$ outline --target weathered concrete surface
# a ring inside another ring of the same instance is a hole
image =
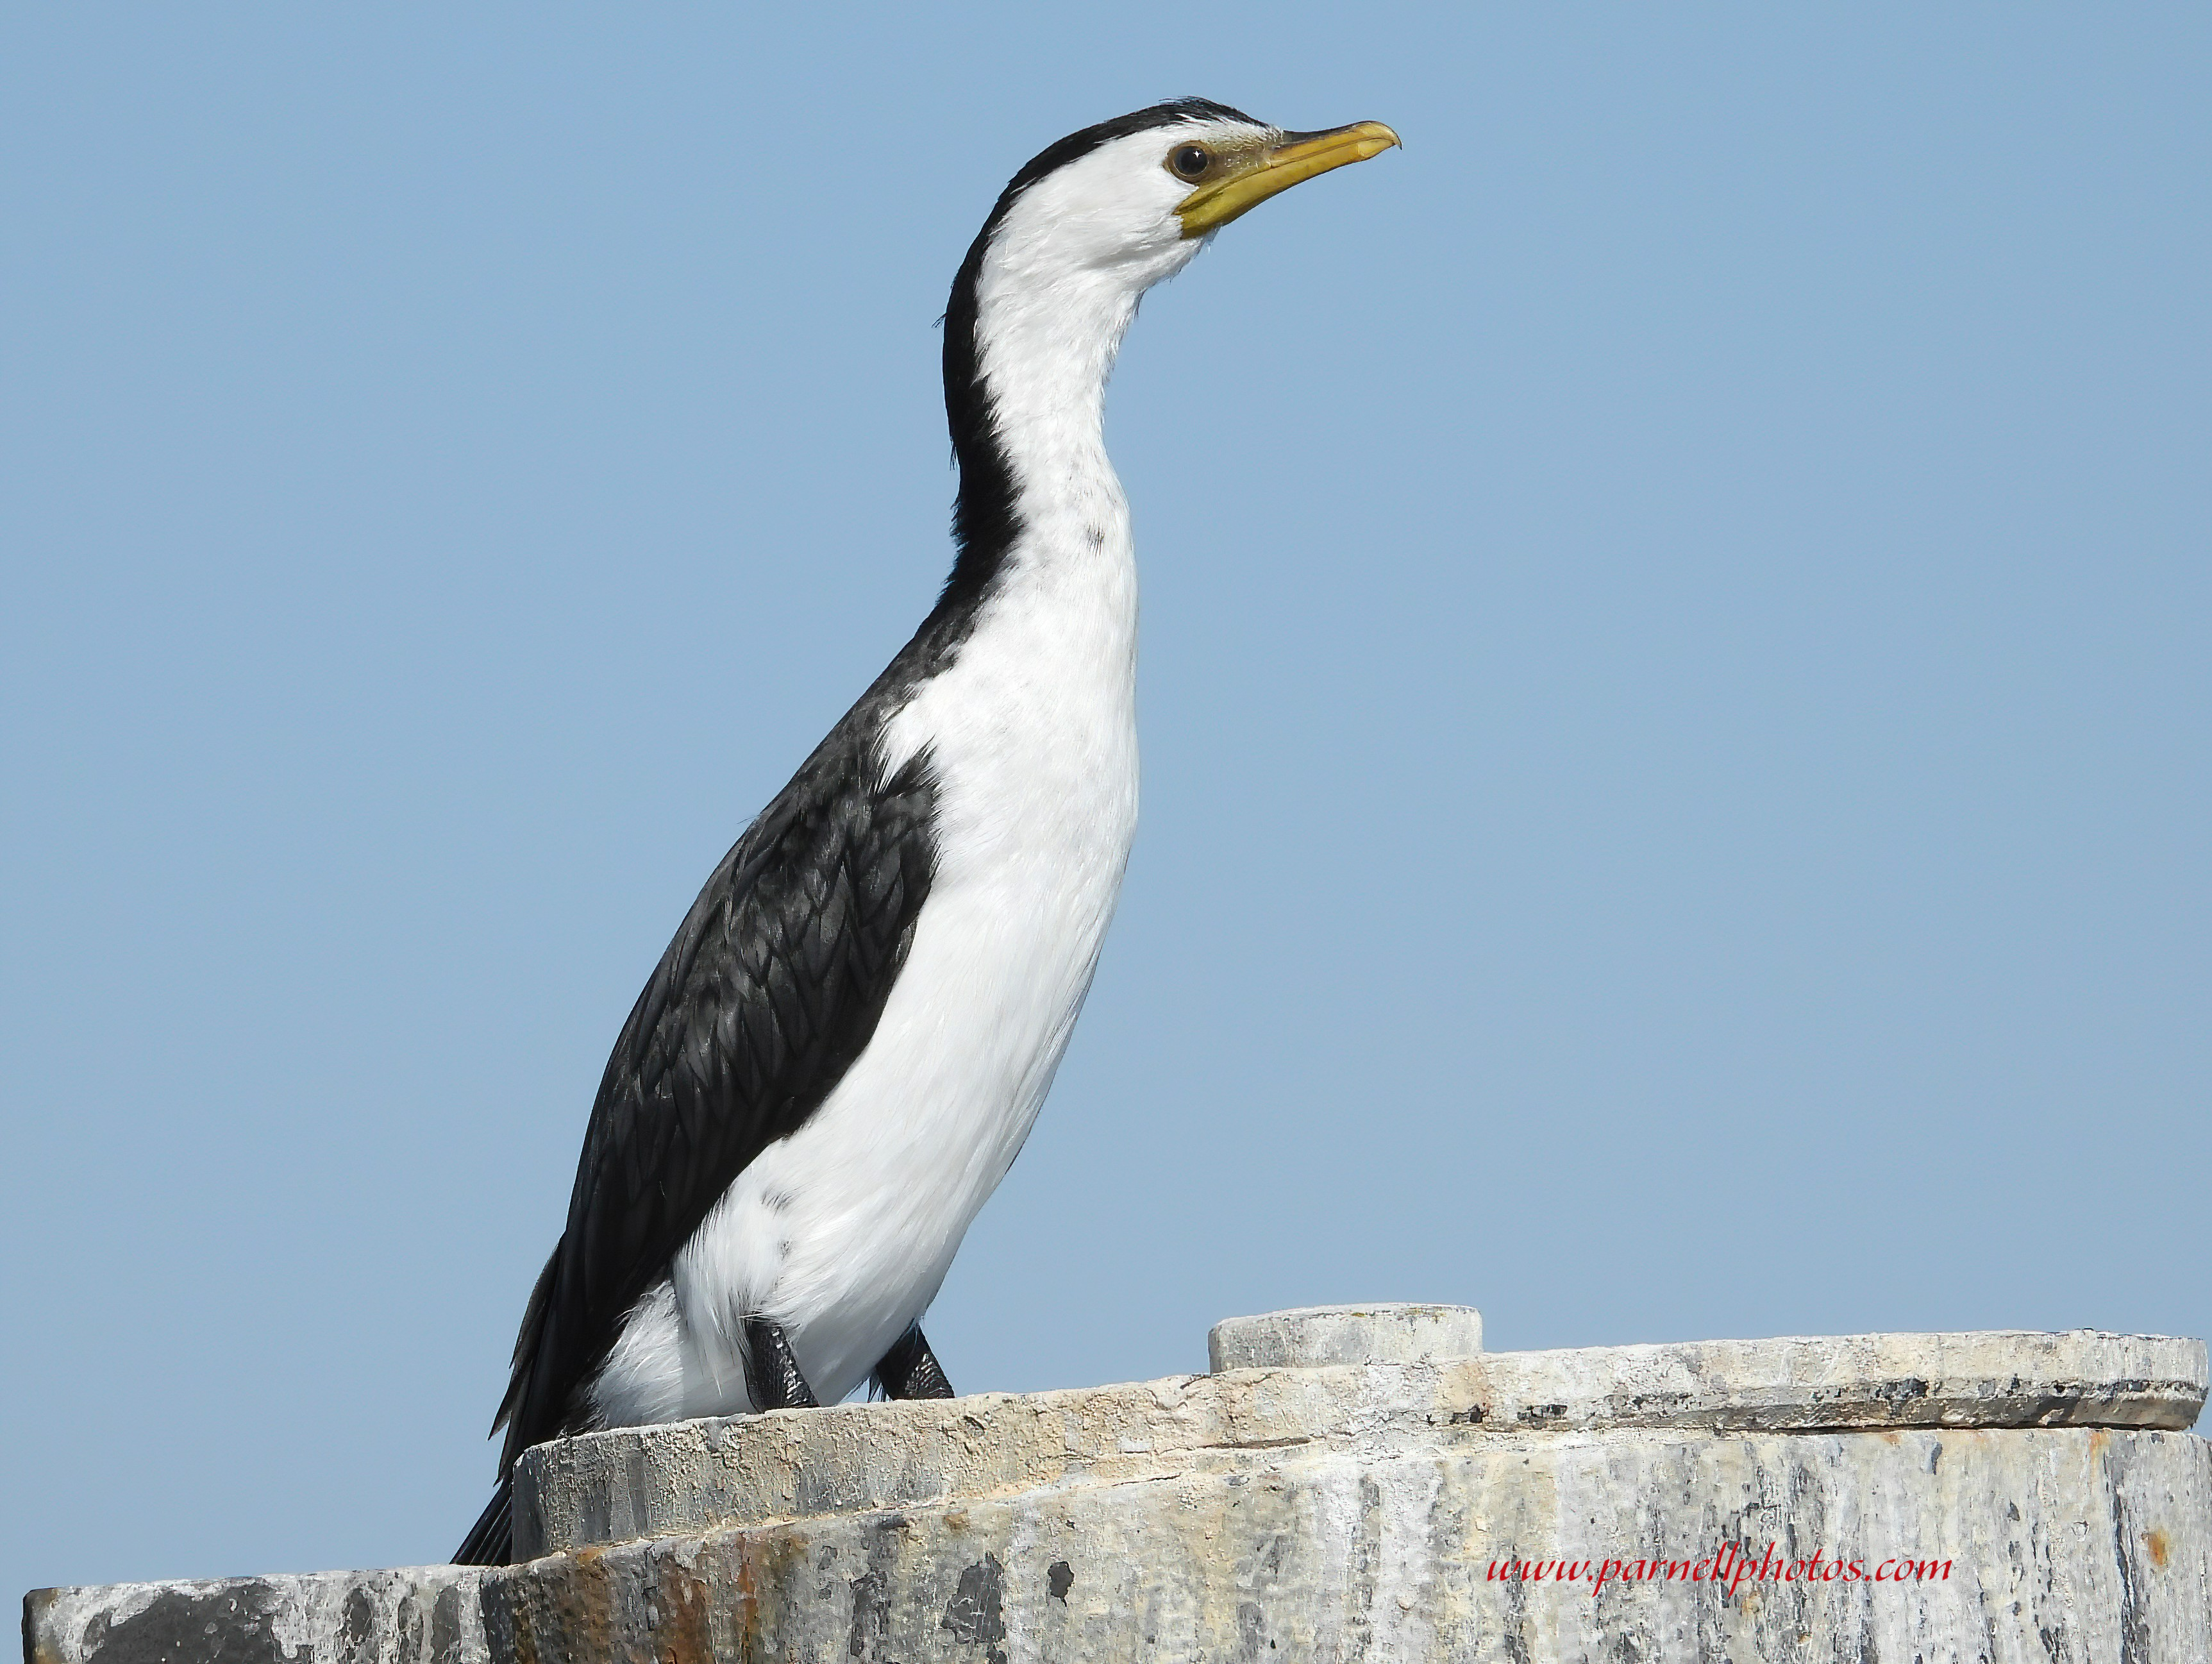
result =
[[[304,1664],[304,1661],[420,1661],[420,1664],[479,1664],[489,1658],[479,1588],[485,1574],[473,1568],[434,1567],[198,1582],[159,1582],[35,1591],[25,1600],[24,1639],[27,1664],[66,1664],[98,1659],[107,1664],[187,1664],[187,1661],[222,1661],[223,1664]]]
[[[504,1595],[514,1656],[832,1661],[1467,1660],[1783,1659],[1860,1663],[1985,1658],[2003,1664],[2069,1660],[2199,1664],[2212,1654],[2204,1521],[2212,1499],[2206,1444],[2186,1434],[2074,1430],[1714,1436],[1660,1430],[1511,1436],[1458,1429],[1431,1449],[1364,1459],[1333,1452],[1250,1453],[1225,1471],[672,1537],[542,1560],[510,1574]],[[1498,1559],[1705,1558],[1725,1546],[1859,1563],[1868,1576],[1895,1556],[1949,1562],[1950,1576],[1920,1582],[1614,1582],[1606,1588],[1492,1576]]]
[[[1480,1363],[1484,1413],[1529,1424],[1703,1426],[1717,1430],[1820,1430],[1909,1426],[2037,1427],[2070,1425],[2185,1429],[2194,1424],[2206,1401],[2207,1353],[2201,1340],[2080,1332],[1996,1332],[1784,1338],[1488,1354]]]
[[[591,1436],[532,1451],[518,1472],[518,1531],[559,1550],[495,1573],[447,1569],[42,1592],[27,1602],[26,1647],[35,1664],[133,1664],[150,1659],[472,1664],[556,1659],[880,1661],[1601,1659],[2128,1661],[2128,1664],[2203,1664],[2212,1658],[2212,1447],[2185,1431],[2205,1399],[2201,1343],[2080,1333],[1719,1342],[1230,1372],[1077,1392],[834,1408]],[[1759,1558],[1772,1546],[1776,1565],[1817,1556],[1828,1576],[1714,1582],[1714,1556]],[[1679,1579],[1594,1578],[1598,1562],[1675,1561]],[[1900,1583],[1873,1575],[1895,1558],[1948,1564],[1948,1574]],[[1586,1565],[1567,1582],[1512,1575],[1511,1561]]]
[[[1251,1370],[1029,1395],[983,1394],[951,1400],[863,1405],[609,1431],[544,1445],[526,1454],[516,1469],[517,1551],[526,1556],[617,1540],[1081,1484],[1115,1485],[1195,1471],[1224,1453],[1307,1445],[1385,1452],[1423,1446],[1441,1425],[1567,1430],[1601,1427],[1809,1430],[1911,1426],[2028,1427],[2070,1424],[2187,1429],[2206,1400],[2206,1352],[2200,1341],[2078,1332],[1798,1338],[1505,1353],[1440,1363]]]
[[[1234,1369],[1393,1363],[1431,1363],[1473,1357],[1483,1352],[1480,1313],[1471,1307],[1386,1303],[1369,1305],[1306,1308],[1224,1320],[1209,1333],[1209,1368],[1216,1375]]]
[[[33,1601],[34,1659],[125,1664],[155,1659],[477,1664],[483,1660],[793,1661],[1231,1660],[1849,1660],[2133,1661],[2135,1664],[2197,1664],[2212,1655],[2204,1522],[2212,1506],[2212,1448],[2188,1434],[2095,1430],[1709,1435],[1682,1429],[1498,1433],[1462,1424],[1427,1448],[1368,1459],[1333,1451],[1246,1451],[1231,1469],[624,1543],[485,1575],[447,1570],[61,1593]],[[1948,1576],[1913,1582],[1613,1582],[1604,1588],[1493,1576],[1498,1560],[1705,1559],[1731,1544],[1757,1558],[1771,1543],[1782,1557],[1859,1563],[1869,1574],[1894,1556],[1949,1562]]]

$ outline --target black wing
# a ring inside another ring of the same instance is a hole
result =
[[[826,1097],[871,1039],[902,964],[934,871],[933,789],[927,753],[880,780],[856,709],[756,821],[714,870],[630,1013],[611,1057],[591,1115],[564,1231],[528,1303],[499,1421],[507,1424],[502,1475],[520,1450],[578,1425],[580,1388],[604,1360],[629,1308],[653,1284],[737,1175],[770,1143],[793,1132]]]

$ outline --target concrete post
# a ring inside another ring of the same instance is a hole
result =
[[[1211,1337],[1217,1374],[1094,1389],[794,1412],[587,1435],[531,1450],[517,1468],[518,1566],[39,1592],[27,1604],[31,1664],[246,1656],[303,1661],[574,1659],[889,1661],[1377,1659],[2100,1660],[2200,1664],[2212,1654],[2212,1448],[2189,1433],[2207,1390],[2200,1342],[2094,1333],[1892,1335],[1480,1354],[1479,1316],[1463,1309],[1376,1305],[1231,1320]]]

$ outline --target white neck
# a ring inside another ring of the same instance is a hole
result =
[[[1135,313],[1137,297],[1115,272],[1063,273],[1049,282],[1033,269],[1024,270],[1022,242],[1003,239],[987,261],[978,287],[979,369],[994,415],[997,440],[1012,473],[1020,536],[1010,554],[1016,565],[1106,555],[1126,560],[1130,555],[1126,502],[1103,445],[1103,410],[1105,386],[1126,329]]]

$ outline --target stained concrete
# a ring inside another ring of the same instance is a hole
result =
[[[543,1556],[500,1572],[430,1570],[38,1593],[27,1604],[26,1647],[35,1664],[233,1658],[460,1663],[509,1659],[798,1660],[1474,1659],[2128,1660],[2141,1664],[2212,1659],[2212,1448],[2187,1431],[2206,1395],[2200,1342],[2081,1333],[1890,1335],[1474,1355],[1401,1333],[1373,1343],[1405,1361],[1284,1365],[1074,1392],[833,1408],[592,1435],[529,1452],[518,1472],[518,1533]],[[1352,1324],[1248,1320],[1245,1334],[1289,1336],[1329,1358]],[[1899,1559],[1933,1564],[1898,1582]],[[1431,1342],[1448,1324],[1414,1318]]]
[[[26,1600],[24,1637],[27,1664],[98,1659],[107,1664],[369,1664],[370,1661],[409,1661],[426,1664],[477,1664],[493,1656],[485,1636],[482,1589],[487,1574],[477,1569],[436,1566],[196,1582],[154,1582],[34,1591]]]
[[[526,1556],[638,1537],[932,1503],[1044,1486],[1112,1485],[1190,1471],[1231,1453],[1305,1447],[1378,1454],[1426,1446],[1443,1427],[1531,1430],[1660,1426],[1702,1430],[1821,1430],[1913,1426],[2035,1427],[2066,1424],[2186,1429],[2204,1402],[2204,1347],[2196,1341],[2078,1333],[1891,1335],[1694,1343],[1492,1354],[1436,1362],[1243,1370],[1097,1388],[892,1405],[875,1404],[612,1430],[541,1446],[523,1456],[516,1473],[516,1542]]]

